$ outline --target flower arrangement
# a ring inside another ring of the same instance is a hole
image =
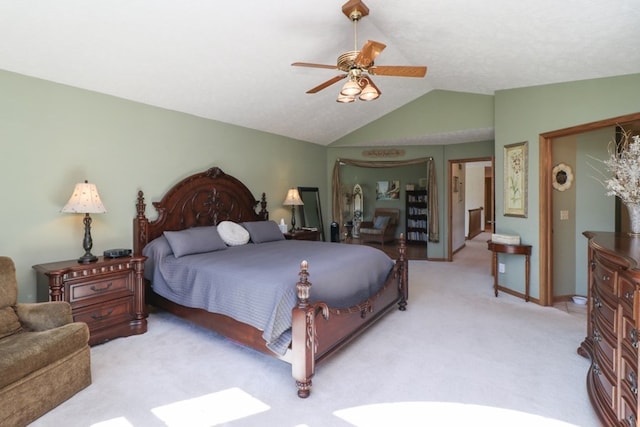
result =
[[[621,142],[610,141],[608,149],[609,155],[607,160],[602,161],[611,176],[606,178],[603,183],[607,191],[607,195],[619,197],[624,204],[640,204],[640,135],[631,136],[631,131],[623,131]]]

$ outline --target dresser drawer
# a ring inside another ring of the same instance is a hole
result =
[[[615,396],[616,398],[615,388],[616,380],[609,377],[608,371],[604,370],[595,362],[593,368],[591,375],[593,376],[594,391],[599,396],[598,401],[605,403],[609,409],[616,409]]]
[[[611,342],[607,335],[601,334],[595,326],[594,328],[594,359],[600,368],[609,371],[614,371],[616,357],[617,355],[617,345]]]
[[[633,396],[637,399],[638,389],[638,385],[637,362],[629,357],[628,358],[629,354],[627,352],[623,352],[621,359],[621,368],[620,366],[621,374],[620,373],[621,381],[621,387],[629,392]]]
[[[600,331],[602,333],[607,333],[612,336],[617,332],[616,322],[617,306],[613,304],[610,300],[602,297],[599,289],[596,289],[594,293],[592,304],[592,309],[591,313],[593,317],[593,321],[599,325]]]
[[[639,344],[640,336],[640,332],[636,326],[636,322],[631,318],[624,313],[621,317],[622,320],[621,325],[621,341],[623,345],[623,348],[627,348],[630,353],[637,355]]]
[[[125,296],[133,294],[133,285],[130,279],[131,275],[127,272],[123,273],[107,276],[99,276],[94,280],[75,283],[69,283],[68,296],[68,301],[77,307],[79,302],[83,302],[87,304],[114,298],[121,294]]]
[[[625,392],[621,393],[621,417],[622,421],[621,425],[631,427],[637,427],[637,407],[636,398],[632,396]]]
[[[636,285],[631,281],[623,275],[620,275],[618,280],[619,284],[618,283],[619,300],[624,311],[630,316],[634,316],[635,310],[634,312],[635,299],[637,298],[636,289]]]
[[[597,288],[599,288],[605,298],[608,297],[615,299],[617,298],[617,271],[600,262],[595,264],[592,276]]]
[[[126,321],[132,319],[133,307],[134,300],[132,296],[109,301],[106,303],[87,306],[73,311],[73,315],[74,321],[85,322],[89,327],[90,331]]]

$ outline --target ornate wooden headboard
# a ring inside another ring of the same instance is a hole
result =
[[[133,227],[134,231],[133,244],[134,255],[140,255],[146,244],[158,237],[165,231],[174,231],[199,226],[216,225],[220,222],[226,220],[237,222],[268,220],[269,215],[266,209],[267,201],[264,193],[259,201],[255,199],[247,187],[235,177],[225,174],[220,168],[214,167],[204,172],[195,174],[184,179],[171,188],[160,201],[152,203],[158,213],[158,218],[150,222],[145,215],[144,195],[142,191],[138,192],[136,207],[137,215],[134,219]],[[259,203],[261,207],[260,212],[255,212]]]

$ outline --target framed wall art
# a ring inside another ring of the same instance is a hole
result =
[[[376,185],[376,200],[394,200],[399,199],[400,188],[400,184],[399,180],[394,180],[390,181],[378,181]]]
[[[504,146],[504,216],[527,217],[527,197],[528,152],[527,141]]]

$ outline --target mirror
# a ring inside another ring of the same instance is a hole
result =
[[[363,192],[361,187],[359,184],[355,184],[353,192],[353,229],[352,233],[353,237],[359,237],[359,228],[362,221],[363,209]]]
[[[320,234],[320,239],[325,242],[325,237],[324,233],[319,191],[317,187],[298,187],[299,194],[304,204],[299,211],[301,222],[303,227],[317,228]]]

